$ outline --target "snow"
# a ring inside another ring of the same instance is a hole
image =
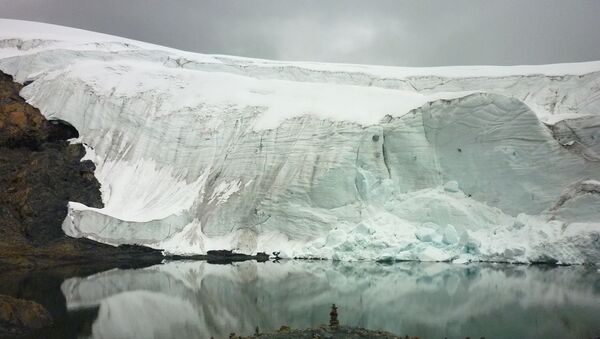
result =
[[[337,63],[299,62],[295,61],[292,66],[308,70],[347,73],[362,73],[391,78],[402,78],[435,76],[452,78],[475,77],[506,77],[515,75],[522,76],[536,75],[559,76],[568,74],[579,75],[600,71],[600,61],[537,65],[498,66],[490,65],[450,66],[436,67],[413,67],[381,66]],[[213,56],[224,61],[231,60],[247,66],[252,65],[275,68],[290,65],[290,62],[247,58],[218,55]]]
[[[132,243],[164,249],[168,253],[193,254],[215,249],[231,249],[247,253],[280,251],[286,257],[317,257],[341,260],[504,261],[516,262],[555,261],[566,263],[600,262],[600,250],[595,242],[600,233],[599,156],[600,62],[554,65],[411,68],[273,61],[190,53],[131,40],[58,26],[0,19],[0,69],[19,81],[34,80],[20,93],[47,117],[67,121],[77,128],[88,153],[85,158],[94,161],[105,207],[97,210],[72,201],[63,228],[68,235],[89,238],[114,245]]]
[[[209,71],[201,71],[191,72],[179,69],[157,69],[155,63],[135,61],[119,63],[118,68],[111,62],[82,62],[65,67],[66,77],[76,77],[87,84],[96,95],[103,97],[131,97],[139,93],[168,93],[170,98],[179,98],[168,102],[154,102],[146,103],[152,108],[156,108],[156,117],[167,116],[174,111],[196,107],[201,104],[222,108],[239,106],[244,107],[256,107],[259,113],[254,122],[254,130],[276,129],[283,121],[302,115],[312,115],[317,118],[338,121],[346,121],[350,120],[362,125],[378,124],[385,115],[400,116],[431,101],[461,97],[473,93],[466,91],[425,95],[412,91],[404,91],[380,88],[367,88],[351,85],[336,85],[298,82],[283,80],[262,80],[228,73]]]
[[[582,182],[583,185],[595,186],[597,190],[599,187],[600,189],[600,181],[598,180],[587,180]]]
[[[27,52],[35,53],[51,46],[51,48],[62,47],[77,50],[103,49],[113,52],[125,51],[138,48],[154,50],[177,52],[181,55],[189,55],[185,52],[158,45],[96,32],[69,27],[38,22],[0,18],[0,38],[10,47],[17,48],[22,51],[9,50],[2,53],[14,53],[14,55],[23,55],[23,50],[26,54]],[[188,54],[193,56],[198,60],[213,62],[219,62],[207,55],[195,54]],[[22,40],[17,41],[13,39]]]
[[[20,47],[26,50],[31,50],[35,53],[57,43],[69,48],[94,49],[108,49],[114,52],[138,48],[143,49],[176,53],[179,58],[190,58],[182,61],[190,61],[212,63],[233,63],[247,67],[254,66],[279,69],[291,65],[302,70],[365,74],[389,78],[401,78],[434,76],[454,78],[467,77],[505,77],[515,75],[536,75],[559,76],[567,74],[580,75],[600,71],[600,61],[541,65],[496,66],[484,65],[441,67],[404,67],[322,63],[314,62],[288,62],[219,55],[207,55],[182,51],[166,47],[130,39],[68,27],[37,22],[7,19],[0,19],[0,39],[18,39],[30,42]],[[16,56],[24,53],[14,51]]]
[[[215,187],[211,196],[210,201],[211,202],[217,199],[217,204],[221,204],[227,201],[229,197],[232,194],[240,190],[240,181],[233,181],[231,182],[222,182]]]

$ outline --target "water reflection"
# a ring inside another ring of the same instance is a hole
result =
[[[91,327],[91,338],[166,338],[203,337],[227,338],[229,333],[252,334],[257,325],[263,331],[274,330],[285,324],[294,328],[310,327],[327,322],[330,303],[338,303],[341,323],[403,334],[418,335],[423,338],[474,337],[500,338],[504,337],[545,338],[587,337],[600,334],[597,316],[600,312],[600,274],[596,269],[581,267],[546,268],[537,266],[465,265],[407,263],[388,266],[369,263],[296,262],[264,263],[245,262],[232,265],[211,265],[204,262],[172,262],[166,264],[135,270],[113,270],[82,278],[72,278],[63,282],[61,289],[65,296],[68,310],[75,311],[98,306],[98,315]]]

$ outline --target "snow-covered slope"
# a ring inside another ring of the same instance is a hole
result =
[[[203,253],[211,249],[233,249],[244,252],[279,251],[288,256],[352,259],[539,261],[600,262],[600,62],[536,66],[409,68],[268,61],[234,57],[196,54],[81,30],[31,22],[0,20],[0,69],[22,82],[33,81],[20,93],[50,119],[66,120],[77,128],[97,167],[96,175],[102,185],[105,209],[94,209],[73,202],[63,228],[68,235],[86,237],[113,244],[134,243],[163,248],[170,253]]]

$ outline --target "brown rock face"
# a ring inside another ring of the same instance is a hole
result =
[[[130,247],[119,249],[85,240],[72,239],[65,236],[61,226],[67,214],[67,201],[75,201],[94,207],[102,207],[99,184],[93,174],[95,167],[91,161],[80,162],[86,151],[81,144],[69,144],[68,139],[78,137],[78,131],[65,121],[49,121],[34,107],[28,104],[19,94],[23,86],[14,82],[10,76],[0,72],[0,271],[7,261],[16,266],[27,266],[36,265],[43,261],[83,260],[85,256],[91,261],[99,251],[114,254],[133,253],[149,253],[149,250]]]
[[[19,299],[8,296],[0,295],[0,334],[19,334],[44,327],[49,325],[52,323],[52,319],[48,311],[41,305],[35,302],[26,300]]]
[[[93,175],[88,175],[90,166],[93,168],[93,163],[79,162],[85,153],[83,146],[79,144],[70,145],[65,138],[78,136],[76,130],[71,126],[61,122],[53,123],[46,120],[37,109],[27,103],[19,94],[22,86],[12,81],[11,77],[5,74],[0,74],[0,130],[0,210],[5,217],[3,231],[9,230],[23,236],[25,240],[35,245],[45,244],[64,236],[60,226],[66,216],[67,210],[66,201],[77,201],[93,207],[102,207],[99,189],[100,185]]]

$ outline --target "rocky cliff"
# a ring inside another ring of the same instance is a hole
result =
[[[94,175],[95,165],[90,161],[80,161],[85,154],[83,145],[66,141],[79,136],[77,130],[66,122],[60,121],[49,121],[34,107],[30,105],[19,95],[22,85],[13,81],[12,77],[0,71],[0,216],[0,268],[8,266],[30,266],[50,264],[55,261],[60,262],[96,260],[111,260],[106,255],[115,255],[126,254],[124,250],[82,239],[67,238],[60,226],[67,214],[67,205],[69,201],[77,201],[91,206],[102,207],[99,184]]]

